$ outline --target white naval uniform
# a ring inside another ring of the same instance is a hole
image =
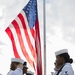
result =
[[[74,75],[74,72],[70,63],[66,63],[58,75]],[[53,74],[56,75],[58,74]],[[56,71],[55,73],[57,73]]]
[[[23,73],[22,69],[18,68],[17,69],[13,71],[11,70],[6,74],[8,75],[23,75]]]
[[[1,72],[0,75],[2,75]]]

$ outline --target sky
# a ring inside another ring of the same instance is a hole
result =
[[[46,20],[45,18],[46,24],[45,22],[46,28],[46,69],[47,75],[50,75],[51,72],[54,71],[54,66],[55,56],[54,52],[61,49],[67,48],[69,53],[71,57],[72,59],[73,57],[74,63],[72,65],[75,72],[75,54],[74,56],[75,50],[75,0],[46,0],[45,2],[46,6],[45,12],[46,16],[45,14]],[[26,4],[29,1],[27,0],[0,0],[0,68],[1,66],[0,70],[0,74],[1,73],[4,75],[9,71],[10,63],[10,58],[14,56],[12,50],[11,42],[4,30],[5,30],[8,25],[9,27],[9,25],[16,16]],[[40,29],[41,40],[42,52],[42,56],[43,54],[43,48],[44,42],[43,37],[44,37],[43,33],[44,29],[43,28],[44,24],[43,20],[44,22],[43,8],[44,10],[43,5],[43,0],[37,0],[38,6],[38,14]],[[43,60],[44,62],[44,57]]]

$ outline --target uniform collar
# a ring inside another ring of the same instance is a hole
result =
[[[65,65],[64,63],[59,69],[55,68],[54,69],[55,71],[59,71],[61,68],[61,67]],[[66,64],[68,64],[67,62]]]

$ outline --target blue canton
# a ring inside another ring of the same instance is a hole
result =
[[[26,14],[26,15],[28,22],[30,28],[33,28],[35,24],[37,16],[37,1],[35,0],[30,0],[26,6],[23,8],[25,9],[23,9]]]

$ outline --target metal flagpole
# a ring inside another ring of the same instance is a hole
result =
[[[43,18],[44,30],[44,75],[46,75],[46,16],[45,18],[46,14],[45,5],[45,0],[43,0]]]

